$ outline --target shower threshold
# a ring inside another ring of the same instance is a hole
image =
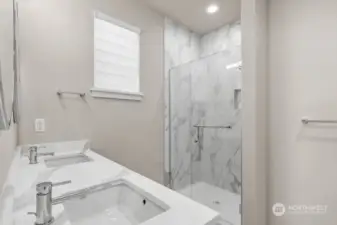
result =
[[[217,211],[221,214],[222,219],[229,222],[230,224],[237,225],[241,225],[241,220],[240,209],[239,211],[241,200],[241,195],[237,194],[231,192],[209,184],[204,182],[199,182],[194,184],[180,190],[178,192],[196,201]]]

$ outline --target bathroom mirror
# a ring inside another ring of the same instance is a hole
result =
[[[0,61],[0,130],[5,130],[9,129],[11,123],[11,119],[13,110],[14,92],[14,72],[8,68],[5,68],[2,63],[2,61]]]
[[[7,130],[10,126],[13,113],[13,104],[15,97],[15,55],[14,56],[15,48],[14,40],[15,32],[14,26],[15,24],[15,18],[9,15],[14,15],[14,3],[8,0],[8,3],[4,5],[2,9],[4,9],[2,13],[0,13],[0,130]],[[13,13],[9,12],[13,11]]]

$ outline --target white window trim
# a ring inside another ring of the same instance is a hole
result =
[[[109,90],[97,88],[91,88],[90,91],[92,97],[97,98],[114,99],[129,100],[136,101],[140,101],[142,100],[144,96],[143,93],[139,92],[126,92]]]
[[[104,21],[110,22],[114,24],[129,30],[139,34],[141,34],[141,32],[140,28],[133,26],[124,22],[120,20],[115,19],[98,11],[95,11],[94,14],[94,19],[97,18],[98,18],[102,20],[106,20]]]
[[[144,94],[141,92],[128,92],[120,91],[116,90],[116,91],[112,90],[104,89],[93,87],[90,90],[91,96],[95,98],[114,99],[126,100],[137,101],[142,101]],[[98,11],[94,11],[94,19],[98,18],[114,24],[139,34],[140,35],[141,34],[141,30],[137,27],[128,24],[122,21],[113,18]],[[94,74],[96,70],[96,68],[95,67],[94,70]]]

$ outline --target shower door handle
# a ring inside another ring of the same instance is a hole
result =
[[[196,159],[196,161],[201,161],[201,157],[203,149],[203,144],[204,128],[202,127],[197,127],[197,141],[196,141],[198,145],[198,151]]]
[[[196,161],[201,161],[202,156],[202,152],[204,149],[204,145],[203,147],[204,141],[204,129],[226,129],[230,130],[234,128],[233,127],[232,125],[228,125],[224,126],[223,125],[219,126],[210,126],[200,125],[196,125],[193,127],[197,128],[197,138],[194,142],[198,144],[198,154],[196,158]]]

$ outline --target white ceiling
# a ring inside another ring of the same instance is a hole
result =
[[[241,4],[241,0],[143,0],[146,2],[153,8],[179,22],[183,24],[193,31],[202,34],[207,33],[226,24],[239,20],[240,20]],[[220,6],[220,10],[216,13],[212,15],[206,14],[206,7],[212,3],[216,3]]]

